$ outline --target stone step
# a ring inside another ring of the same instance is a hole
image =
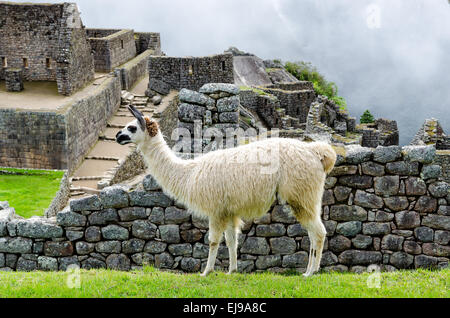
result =
[[[101,136],[99,136],[99,140],[102,141],[116,141],[116,138],[112,137],[108,137],[103,135]]]
[[[143,105],[132,105],[137,109],[145,109],[147,108],[145,104],[145,106]],[[120,109],[124,109],[128,110],[127,105],[122,105],[121,104]]]
[[[131,145],[121,145],[114,141],[98,141],[94,147],[88,155],[90,157],[102,158],[100,157],[112,158],[119,160],[125,158],[128,153],[129,153]],[[104,160],[110,160],[109,158]]]
[[[73,176],[73,180],[77,181],[78,180],[96,180],[94,179],[100,180],[108,169],[114,168],[118,164],[116,161],[104,160],[92,160],[86,159],[77,170]]]
[[[100,180],[77,180],[71,182],[71,186],[74,188],[87,188],[96,189],[98,188],[97,185],[99,181]]]
[[[145,100],[140,101],[135,99],[132,101],[132,105],[136,107],[137,106],[146,106],[148,103],[148,101],[143,101]]]
[[[102,137],[104,137],[112,140],[115,141],[115,138],[119,130],[116,128],[106,128],[103,132]]]
[[[74,177],[73,176],[72,181],[89,181],[100,180],[104,177],[102,176],[86,176],[82,177]]]
[[[97,156],[88,156],[84,159],[91,160],[103,160],[114,161],[118,161],[121,159],[114,157]]]
[[[86,195],[86,193],[84,192],[74,192],[70,194],[71,198],[77,198],[75,197]]]
[[[115,114],[114,117],[121,117],[134,118],[130,113],[126,114],[127,113],[119,113],[119,112]]]
[[[123,125],[109,124],[108,123],[107,128],[111,128],[122,129],[126,127]]]
[[[79,193],[94,194],[98,194],[100,191],[97,189],[95,189],[87,187],[79,187],[75,188],[71,188],[71,192],[72,191],[75,193]]]

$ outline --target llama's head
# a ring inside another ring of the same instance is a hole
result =
[[[143,115],[141,112],[131,105],[127,107],[136,119],[129,123],[125,128],[118,132],[116,136],[116,140],[119,144],[124,145],[131,143],[139,144],[143,142],[149,138],[153,138],[158,134],[159,128],[157,123],[148,117]]]

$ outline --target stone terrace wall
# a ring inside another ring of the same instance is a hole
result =
[[[66,158],[65,133],[65,123],[63,115],[49,112],[33,112],[29,111],[23,112],[12,109],[0,109],[0,161],[2,166],[21,168],[48,169],[65,169],[68,163]]]
[[[440,169],[432,164],[435,152],[434,147],[393,147],[363,148],[346,148],[346,156],[338,156],[338,164],[327,179],[323,203],[323,220],[328,232],[322,264],[324,270],[363,272],[370,264],[377,264],[384,270],[447,267],[450,255],[450,197],[448,184],[437,181]],[[72,263],[86,269],[103,268],[126,270],[138,268],[144,263],[154,264],[156,268],[194,272],[204,269],[208,253],[208,222],[185,210],[162,192],[152,177],[148,176],[144,181],[142,189],[129,192],[119,186],[104,188],[99,196],[93,196],[70,202],[70,208],[59,213],[55,219],[36,218],[28,220],[14,219],[13,209],[5,208],[0,213],[0,270],[64,270]],[[290,270],[304,271],[308,261],[309,241],[306,232],[289,213],[289,207],[276,203],[268,214],[255,221],[246,223],[239,238],[239,270],[245,272],[269,270],[279,272]],[[228,264],[228,251],[222,242],[215,269],[225,268]]]
[[[440,180],[450,183],[450,150],[438,150],[436,154],[436,157],[433,163],[440,166],[442,170],[442,173],[440,177]]]
[[[114,114],[120,106],[121,86],[119,77],[110,77],[88,96],[84,97],[71,106],[64,115],[66,127],[65,133],[67,152],[67,168],[70,172],[77,167],[84,156],[96,142],[101,131],[106,127],[108,119]]]
[[[150,57],[149,62],[149,90],[161,94],[168,94],[170,89],[181,90],[183,87],[191,90],[199,90],[202,85],[209,83],[234,83],[233,62],[233,57],[230,53],[205,57],[185,57],[181,58],[177,57],[155,56]]]
[[[46,169],[68,169],[70,173],[77,165],[81,159],[97,140],[99,132],[106,126],[106,122],[115,112],[120,105],[120,95],[121,87],[119,78],[112,77],[100,85],[94,92],[64,109],[54,112],[34,112],[28,111],[24,112],[11,109],[0,109],[0,165],[21,168]]]
[[[90,44],[94,52],[95,70],[98,72],[111,72],[115,67],[125,63],[136,56],[136,48],[133,30],[116,30],[88,29],[87,32],[89,39]]]
[[[115,72],[118,72],[120,75],[123,90],[129,90],[144,77],[148,75],[148,60],[151,55],[153,55],[153,51],[149,49],[145,51],[121,67],[115,69]]]
[[[30,81],[56,81],[58,85],[58,92],[64,95],[70,95],[75,91],[94,79],[93,59],[90,53],[90,48],[76,5],[71,3],[53,4],[6,3],[2,2],[0,8],[0,57],[5,58],[8,67],[19,68],[23,69],[24,79]],[[0,68],[0,79],[4,79],[4,68]]]

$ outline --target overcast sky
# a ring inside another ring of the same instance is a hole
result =
[[[395,119],[399,123],[401,143],[408,144],[426,118],[437,117],[450,135],[450,3],[446,0],[216,0],[77,0],[83,22],[88,27],[119,28],[132,28],[138,31],[161,32],[162,50],[169,56],[199,56],[220,53],[232,45],[265,59],[300,60],[312,62],[330,80],[336,82],[342,96],[347,99],[350,114],[358,118],[367,108],[377,117]]]

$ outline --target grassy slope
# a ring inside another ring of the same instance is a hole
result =
[[[137,271],[128,273],[103,270],[81,271],[81,289],[71,289],[67,287],[68,274],[63,272],[53,273],[36,272],[32,273],[0,273],[0,298],[17,297],[45,297],[82,298],[89,297],[112,298],[234,298],[282,298],[319,297],[323,298],[334,297],[362,297],[366,298],[379,297],[450,297],[450,270],[434,271],[405,271],[381,274],[381,288],[367,288],[367,281],[369,274],[355,274],[325,273],[306,279],[299,275],[280,275],[269,273],[245,275],[240,273],[228,276],[223,273],[215,273],[203,279],[197,274],[185,275],[160,272],[152,268],[145,268],[144,271]]]
[[[9,201],[9,205],[15,208],[17,214],[27,218],[35,215],[40,216],[44,215],[45,210],[48,208],[59,188],[60,182],[64,173],[61,171],[49,171],[27,170],[9,169],[1,168],[4,170],[22,173],[24,175],[0,175],[0,201]]]

